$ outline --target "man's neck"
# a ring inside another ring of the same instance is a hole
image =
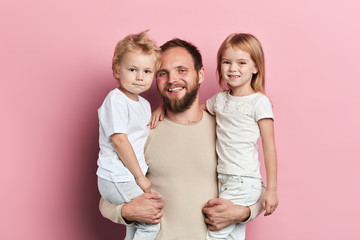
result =
[[[177,123],[184,124],[193,124],[198,122],[202,119],[203,113],[202,109],[201,109],[197,100],[196,100],[189,109],[185,110],[184,112],[176,113],[166,110],[166,117],[170,120]]]

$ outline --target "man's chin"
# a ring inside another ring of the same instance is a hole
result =
[[[175,98],[162,95],[162,98],[166,109],[172,112],[177,113],[183,112],[187,110],[191,107],[195,100],[197,96],[198,92],[198,88],[196,88],[197,89],[193,89],[191,92],[187,92],[182,98],[178,99]]]

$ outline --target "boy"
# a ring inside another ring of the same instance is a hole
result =
[[[119,42],[116,46],[112,63],[113,75],[119,82],[119,87],[111,91],[107,96],[98,111],[99,121],[99,140],[100,150],[98,160],[98,171],[97,169],[99,191],[104,199],[116,204],[121,204],[129,201],[145,192],[150,192],[151,188],[151,183],[145,176],[148,167],[145,162],[144,155],[144,146],[149,133],[147,126],[150,120],[151,114],[150,104],[143,98],[139,94],[149,89],[153,80],[155,73],[160,66],[160,59],[161,55],[160,50],[153,41],[146,36],[148,30],[137,34],[129,35]],[[160,227],[159,224],[155,225],[136,222],[134,225],[136,229],[133,239],[155,239]]]

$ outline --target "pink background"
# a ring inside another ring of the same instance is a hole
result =
[[[248,239],[272,239],[276,240],[301,239],[360,239],[357,205],[360,201],[360,189],[357,183],[359,168],[359,99],[360,76],[359,72],[360,34],[359,4],[357,0],[249,1],[230,0],[224,1],[129,1],[41,0],[35,1],[16,0],[0,2],[0,90],[1,118],[0,185],[1,192],[0,217],[0,239],[121,239],[125,229],[102,218],[98,211],[98,195],[95,174],[98,149],[98,129],[97,110],[107,93],[117,86],[112,77],[111,59],[116,42],[128,34],[150,29],[150,36],[161,44],[175,36],[189,40],[199,47],[203,55],[207,79],[201,87],[201,101],[218,91],[215,75],[215,58],[218,47],[227,35],[234,32],[249,32],[255,34],[262,42],[266,54],[267,92],[273,103],[276,117],[275,123],[279,165],[278,188],[280,203],[278,210],[270,217],[261,216],[248,225]],[[160,102],[154,87],[144,95],[155,107]]]

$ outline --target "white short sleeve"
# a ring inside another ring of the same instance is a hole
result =
[[[99,110],[98,114],[99,116],[100,125],[103,126],[104,132],[106,136],[106,137],[110,137],[112,134],[117,133],[126,133],[126,128],[128,124],[128,110],[126,106],[126,103],[124,103],[124,99],[111,97],[106,99],[104,103]]]
[[[274,120],[273,112],[272,109],[272,105],[270,101],[266,96],[262,96],[257,103],[255,107],[255,120],[258,121],[265,118],[270,118]]]
[[[216,98],[218,94],[213,95],[210,99],[209,98],[206,102],[206,108],[207,110],[211,115],[215,115],[215,106]]]

